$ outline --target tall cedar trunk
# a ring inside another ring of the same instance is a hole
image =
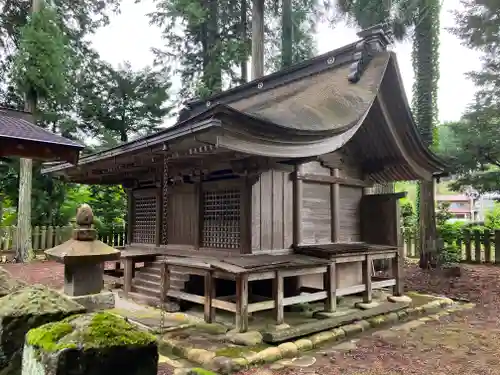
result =
[[[20,158],[19,186],[19,195],[17,219],[17,242],[16,256],[17,260],[23,262],[27,260],[32,247],[31,230],[31,205],[32,183],[33,163],[31,159]],[[36,95],[32,92],[26,93],[25,106],[25,111],[35,113],[36,105]],[[32,0],[32,13],[38,12],[41,8],[43,0]]]
[[[218,30],[218,0],[208,0],[208,16],[206,30],[207,45],[206,43],[207,50],[206,50],[208,58],[206,71],[204,72],[205,82],[211,93],[216,93],[222,91],[222,70],[221,68],[218,44],[219,37]]]
[[[414,42],[415,88],[414,108],[418,127],[423,140],[427,147],[432,148],[434,128],[437,116],[437,88],[439,73],[438,67],[439,15],[440,6],[438,0],[420,0],[419,21],[415,27]],[[419,186],[419,229],[420,251],[420,267],[424,268],[437,265],[437,234],[434,195],[434,180],[429,181],[422,181]]]
[[[264,75],[264,0],[253,0],[252,15],[252,79],[258,79]]]
[[[240,70],[241,68],[241,83],[245,83],[248,82],[247,47],[247,29],[248,25],[247,18],[247,13],[248,9],[246,0],[242,0],[241,3],[240,27],[240,35],[243,46],[242,52]]]
[[[2,194],[0,192],[0,226],[2,225],[3,217],[3,199],[4,199]]]
[[[293,31],[292,8],[292,0],[282,0],[282,52],[281,50],[282,58],[282,68],[285,68],[291,66],[293,62]]]

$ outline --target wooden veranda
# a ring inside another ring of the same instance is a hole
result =
[[[362,243],[339,243],[328,246],[307,246],[296,249],[294,253],[284,254],[262,254],[240,255],[232,253],[222,254],[218,251],[210,252],[188,251],[183,249],[153,248],[131,248],[122,252],[122,261],[124,265],[124,292],[126,296],[130,293],[137,263],[150,261],[154,259],[161,262],[161,281],[160,302],[164,303],[169,298],[204,305],[204,320],[209,323],[215,320],[216,309],[227,311],[235,314],[235,326],[241,332],[248,330],[248,318],[251,313],[273,309],[276,325],[285,324],[284,311],[285,307],[297,304],[324,301],[324,312],[335,312],[337,297],[359,293],[363,294],[363,302],[368,303],[372,301],[372,290],[393,287],[395,296],[402,293],[400,248],[390,246],[370,245]],[[203,295],[170,288],[170,273],[173,268],[189,276],[194,275],[204,277]],[[363,284],[346,287],[337,287],[337,267],[341,264],[362,262]],[[306,288],[298,289],[294,295],[285,296],[284,279],[309,275],[323,275],[323,287],[316,289]],[[393,277],[382,279],[372,277],[373,260],[388,259],[392,260]],[[272,281],[272,298],[266,297],[252,291],[251,282],[266,280]],[[218,279],[235,282],[236,295],[218,295],[215,285]]]

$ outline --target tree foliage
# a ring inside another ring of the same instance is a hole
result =
[[[168,104],[169,96],[168,91],[171,84],[159,73],[147,68],[135,72],[127,62],[117,69],[101,62],[98,67],[92,65],[92,70],[86,71],[85,77],[79,85],[78,111],[82,121],[82,127],[93,135],[101,137],[109,143],[109,136],[123,142],[129,141],[133,137],[149,134],[157,130],[172,108]],[[103,134],[102,129],[107,129]]]
[[[469,47],[482,52],[483,65],[481,70],[469,74],[478,89],[474,101],[468,108],[460,121],[446,125],[451,134],[450,140],[446,147],[440,147],[442,153],[458,177],[452,187],[458,189],[471,186],[481,192],[498,191],[500,187],[500,138],[498,134],[498,128],[500,124],[500,9],[500,3],[492,1],[480,0],[463,0],[462,5],[465,11],[454,13],[458,24],[452,31]]]

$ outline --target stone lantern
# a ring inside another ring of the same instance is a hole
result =
[[[65,277],[64,286],[64,293],[71,297],[84,306],[92,310],[103,307],[109,307],[110,303],[114,306],[114,295],[111,293],[101,293],[103,288],[104,262],[119,260],[121,252],[96,239],[96,230],[92,228],[93,218],[93,212],[89,205],[84,204],[77,210],[76,221],[76,227],[73,231],[72,238],[64,243],[45,251],[48,258],[64,264],[64,273]]]

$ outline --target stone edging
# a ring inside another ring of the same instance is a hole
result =
[[[271,363],[284,358],[295,358],[299,353],[311,350],[329,341],[339,341],[367,330],[425,315],[418,320],[427,321],[435,320],[458,310],[473,308],[475,304],[471,303],[460,305],[456,304],[451,298],[439,298],[421,306],[408,308],[395,312],[379,315],[315,334],[293,341],[281,343],[277,346],[267,348],[254,354],[239,358],[216,356],[214,352],[203,349],[186,348],[181,341],[166,339],[160,340],[160,345],[164,345],[175,354],[201,366],[226,374],[251,366],[266,363]]]

